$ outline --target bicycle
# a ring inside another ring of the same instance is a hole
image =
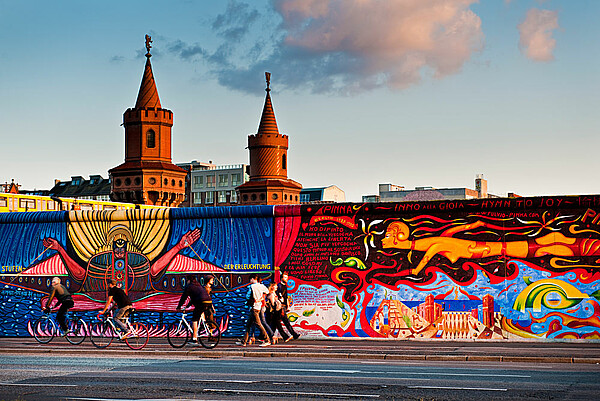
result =
[[[101,349],[106,348],[112,343],[115,338],[119,338],[119,340],[124,340],[128,347],[134,350],[139,350],[145,347],[149,340],[149,332],[147,328],[144,324],[137,322],[130,322],[129,316],[136,310],[130,309],[123,319],[127,329],[125,333],[131,333],[127,336],[123,333],[115,322],[115,318],[111,310],[103,319],[99,314],[98,318],[102,321],[90,327],[90,339],[93,345]]]
[[[34,337],[39,343],[46,344],[53,340],[54,337],[62,335],[70,343],[74,345],[81,344],[87,336],[88,330],[87,324],[80,318],[76,316],[72,318],[68,317],[65,319],[68,329],[64,334],[57,321],[55,317],[51,315],[52,311],[50,310],[43,310],[44,315],[43,315],[35,321],[32,328]]]
[[[183,348],[190,340],[193,330],[186,318],[187,312],[183,308],[180,320],[171,324],[168,329],[167,334],[167,338],[170,345],[175,348]],[[217,346],[220,340],[221,336],[220,330],[215,322],[206,320],[203,312],[198,323],[198,339],[201,345],[207,349],[211,349]]]

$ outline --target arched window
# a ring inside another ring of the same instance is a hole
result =
[[[286,156],[285,154],[283,155],[282,156],[282,169],[285,170],[287,169],[287,165]]]
[[[155,133],[153,130],[149,130],[148,132],[147,130],[146,138],[147,148],[155,148]]]

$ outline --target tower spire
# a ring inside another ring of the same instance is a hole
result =
[[[150,35],[145,35],[146,46],[147,52],[145,56],[147,58],[141,84],[136,103],[135,108],[154,108],[156,109],[161,108],[161,105],[150,61],[151,56],[150,51],[152,41]]]
[[[266,83],[267,85],[265,91],[267,92],[262,114],[257,133],[257,135],[271,134],[275,135],[279,134],[278,128],[274,113],[270,95],[270,79],[271,73],[265,71]]]

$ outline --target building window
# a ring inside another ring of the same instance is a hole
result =
[[[193,203],[196,204],[201,204],[201,193],[199,192],[194,192],[193,195]]]
[[[155,148],[155,132],[152,130],[148,130],[146,136],[146,142],[147,148]]]
[[[227,191],[218,191],[218,203],[226,203],[227,201]]]
[[[193,188],[196,189],[203,188],[204,184],[204,177],[202,176],[194,176]]]
[[[211,175],[206,177],[206,187],[209,188],[214,188],[215,186],[215,176],[213,175]]]
[[[205,203],[206,204],[213,204],[214,202],[214,193],[212,192],[206,192]]]
[[[228,175],[226,174],[219,174],[219,179],[218,186],[221,187],[227,187],[228,185]]]
[[[305,193],[306,194],[302,194],[301,192],[300,197],[300,202],[309,202],[310,200],[310,195]]]
[[[234,188],[235,187],[241,184],[241,174],[239,173],[233,173],[235,174],[231,174],[231,184]]]
[[[238,198],[237,193],[236,191],[232,191],[231,194],[230,199],[230,203],[236,203],[238,202]]]
[[[284,153],[282,156],[282,169],[285,170],[287,169],[287,163],[286,156]]]

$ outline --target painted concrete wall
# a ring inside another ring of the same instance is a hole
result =
[[[600,197],[594,196],[467,200],[411,203],[340,204],[275,207],[275,265],[290,275],[289,285],[292,303],[290,318],[302,334],[319,337],[368,337],[406,339],[600,339]]]
[[[272,271],[272,207],[253,206],[241,208],[205,208],[110,211],[37,212],[27,213],[0,213],[0,336],[22,336],[31,334],[31,324],[39,317],[49,295],[51,277],[58,276],[73,295],[75,306],[72,310],[87,319],[94,319],[96,312],[105,304],[108,280],[114,279],[126,290],[136,309],[141,312],[140,319],[149,325],[153,335],[165,335],[165,326],[176,318],[174,312],[189,274],[201,275],[214,274],[217,279],[213,299],[217,310],[216,319],[226,335],[240,335],[246,310],[244,300],[248,284],[247,274],[255,272],[268,277]]]
[[[212,273],[219,279],[213,297],[217,311],[216,318],[227,336],[242,336],[246,315],[245,299],[249,273],[260,272],[266,279],[283,271],[289,273],[290,318],[298,332],[311,337],[361,337],[411,339],[572,339],[595,340],[600,339],[600,196],[559,197],[467,200],[412,203],[336,204],[295,206],[262,206],[152,210],[0,213],[0,336],[27,336],[48,296],[51,278],[58,275],[74,295],[76,313],[91,321],[106,299],[106,281],[115,278],[127,291],[154,335],[165,335],[165,326],[176,318],[175,309],[188,275]]]

